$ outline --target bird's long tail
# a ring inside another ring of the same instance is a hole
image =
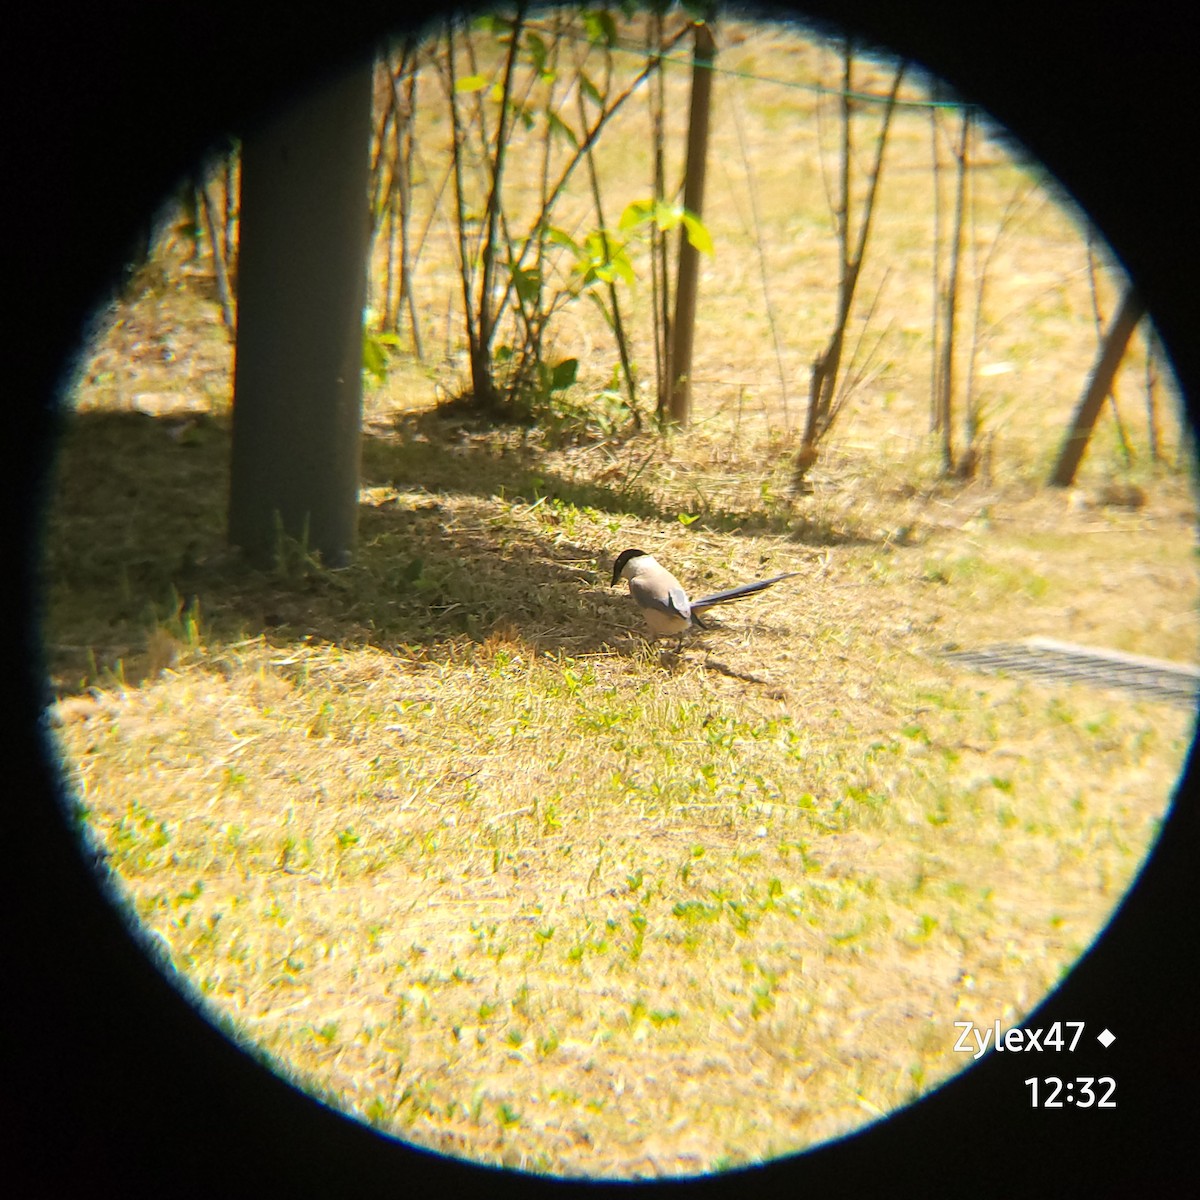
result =
[[[697,610],[702,610],[720,604],[741,599],[759,592],[782,580],[798,575],[800,572],[787,572],[769,578],[722,591],[691,602],[690,606],[694,617]]]

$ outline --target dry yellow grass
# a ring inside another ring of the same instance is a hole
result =
[[[1019,1022],[1101,929],[1151,845],[1193,733],[1191,713],[1110,692],[964,674],[938,658],[940,648],[1041,634],[1183,661],[1197,661],[1195,506],[1179,419],[1163,423],[1176,468],[1136,464],[1140,507],[1105,504],[1104,483],[1129,476],[1102,429],[1074,496],[1041,492],[1048,432],[1062,429],[1095,348],[1082,242],[1069,217],[1038,201],[993,262],[995,311],[1016,311],[991,335],[996,437],[989,476],[966,486],[937,481],[921,433],[927,404],[925,318],[907,286],[886,294],[873,320],[888,333],[885,372],[857,398],[801,498],[788,493],[796,398],[785,419],[743,217],[718,171],[710,216],[724,273],[705,280],[697,427],[683,434],[571,444],[433,415],[435,385],[452,391],[455,374],[400,366],[369,398],[359,554],[344,572],[293,559],[273,575],[249,571],[223,548],[229,359],[203,279],[180,272],[178,248],[160,249],[164,282],[124,306],[86,354],[48,528],[46,625],[60,739],[84,836],[105,852],[115,887],[164,963],[213,1018],[296,1080],[389,1133],[454,1154],[557,1174],[632,1177],[696,1173],[801,1149],[886,1114],[962,1067],[954,1020]],[[749,81],[740,95],[756,148],[762,212],[779,225],[769,241],[797,389],[828,325],[832,291],[812,104]],[[613,553],[645,545],[699,591],[785,569],[802,577],[724,612],[678,656],[643,644],[629,597],[606,586]],[[872,262],[926,278],[927,118],[898,135]],[[769,30],[730,49],[730,63],[774,73],[820,62]],[[719,163],[739,162],[730,125],[718,121]],[[426,319],[446,312],[427,272]],[[122,414],[153,395],[166,417]],[[1127,417],[1138,379],[1128,371],[1118,388]]]

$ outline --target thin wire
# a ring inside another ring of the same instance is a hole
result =
[[[646,47],[623,43],[619,40],[612,42],[612,50],[642,59],[655,59],[665,66],[679,66],[691,71],[698,65],[721,75],[824,95],[846,98],[865,103],[888,104],[888,95],[847,90],[819,83],[768,76],[745,70],[718,65],[716,60],[697,60],[690,54],[647,54]],[[950,99],[921,99],[896,97],[894,106],[921,110],[938,109],[977,109],[978,105],[966,101]],[[575,41],[590,41],[585,33],[563,30],[557,35]],[[526,27],[550,33],[549,28],[538,26],[530,20]]]

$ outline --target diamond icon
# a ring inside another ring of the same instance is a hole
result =
[[[1106,1028],[1097,1036],[1097,1040],[1107,1049],[1116,1039],[1115,1036]]]

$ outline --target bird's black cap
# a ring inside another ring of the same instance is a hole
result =
[[[620,553],[614,563],[611,586],[615,586],[620,578],[624,566],[632,559],[645,556],[646,552],[636,548],[629,548]]]

